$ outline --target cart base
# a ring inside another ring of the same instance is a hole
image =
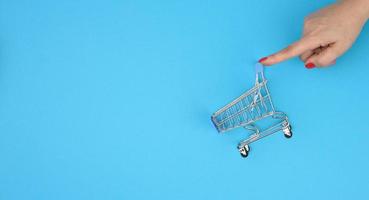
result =
[[[238,149],[242,157],[246,157],[249,155],[250,147],[249,145],[253,142],[277,132],[282,131],[285,137],[287,138],[291,138],[292,136],[292,128],[289,122],[287,117],[284,113],[280,112],[278,112],[272,116],[273,118],[280,119],[281,121],[275,125],[263,131],[259,131],[261,130],[254,124],[250,124],[246,126],[243,127],[248,130],[253,131],[253,134],[249,136],[249,138],[245,140],[240,142],[238,145]]]

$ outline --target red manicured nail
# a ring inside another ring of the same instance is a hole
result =
[[[315,64],[310,62],[311,63],[307,63],[305,66],[306,68],[311,69],[316,67]]]
[[[258,62],[260,63],[266,60],[267,60],[268,57],[265,57],[261,58]]]

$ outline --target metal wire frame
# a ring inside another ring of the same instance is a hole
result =
[[[275,112],[271,117],[278,120],[278,122],[266,129],[262,131],[261,130],[261,129],[254,124],[253,123],[246,126],[244,126],[244,128],[253,132],[248,138],[242,141],[238,144],[238,149],[240,149],[251,143],[270,135],[279,131],[288,131],[285,129],[289,129],[290,124],[289,123],[288,118],[286,114],[282,112]]]
[[[274,114],[275,110],[273,104],[267,85],[267,81],[263,80],[262,82],[258,82],[255,86],[230,103],[213,114],[211,118],[215,126],[220,133],[225,132],[239,127],[243,127]]]

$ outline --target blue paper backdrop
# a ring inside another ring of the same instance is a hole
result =
[[[368,128],[369,66],[369,27],[365,28],[352,49],[339,59],[336,66],[322,70],[307,70],[297,58],[267,69],[266,73],[276,108],[288,113],[294,128],[294,136],[290,141],[278,134],[254,144],[250,158],[242,159],[236,149],[237,142],[246,135],[244,131],[237,131],[224,135],[217,134],[209,119],[213,112],[252,86],[254,80],[253,65],[256,60],[278,50],[299,38],[304,16],[332,2],[325,0],[237,0],[187,1],[171,0],[151,1],[147,0],[95,1],[80,0],[50,1],[0,0],[0,200],[23,199],[47,200],[58,199],[257,199],[305,200],[320,199],[367,199],[369,194],[369,132]]]

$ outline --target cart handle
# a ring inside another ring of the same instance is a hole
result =
[[[264,70],[264,66],[260,63],[256,63],[255,66],[256,81],[255,83],[256,85],[264,81],[265,80],[263,72]]]

